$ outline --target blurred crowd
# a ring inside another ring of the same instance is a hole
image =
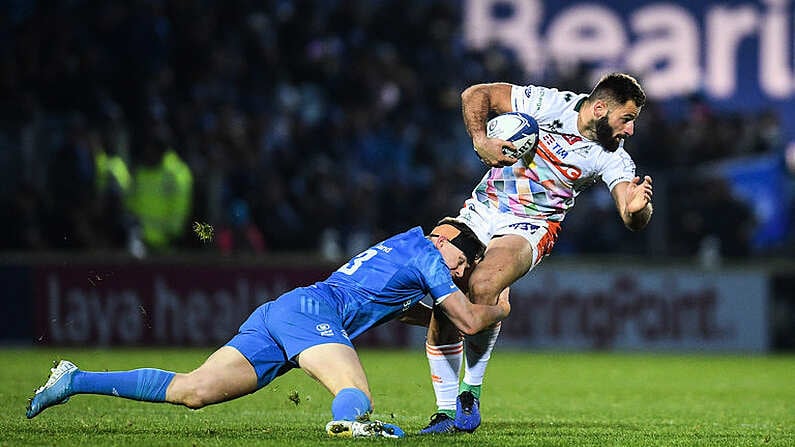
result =
[[[346,1],[312,0],[68,0],[53,2],[16,0],[0,8],[0,175],[0,251],[127,251],[137,256],[185,250],[216,250],[226,253],[318,252],[330,258],[349,255],[388,234],[419,224],[427,229],[443,216],[454,214],[486,169],[475,156],[460,117],[460,92],[472,83],[498,81],[541,84],[586,93],[595,79],[588,67],[551,67],[543,79],[529,78],[512,52],[497,46],[477,51],[466,48],[461,38],[461,2],[414,0]],[[779,118],[773,113],[731,114],[715,111],[696,94],[676,114],[652,101],[644,110],[628,149],[637,162],[639,172],[660,180],[655,199],[666,210],[653,219],[654,230],[636,234],[623,229],[605,187],[599,185],[586,193],[565,222],[558,252],[694,256],[706,242],[717,240],[724,256],[743,256],[752,252],[750,241],[756,222],[752,211],[719,176],[692,175],[696,167],[727,158],[780,151],[783,144]],[[216,232],[211,242],[202,242],[191,230],[195,222],[211,224]]]

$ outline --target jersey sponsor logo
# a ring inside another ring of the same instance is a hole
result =
[[[543,101],[543,98],[545,94],[545,90],[542,89],[537,102],[536,107],[536,111],[540,110],[541,109],[541,105]]]
[[[532,224],[525,222],[518,222],[520,223],[516,223],[508,225],[509,228],[512,228],[518,230],[525,231],[529,231],[532,233],[536,231],[541,227],[537,225]]]
[[[561,158],[567,157],[569,153],[549,134],[542,136],[537,147],[537,154],[555,168],[568,179],[573,181],[579,179],[582,174],[582,170],[574,165],[564,163]],[[551,149],[548,144],[553,145]]]
[[[475,206],[471,203],[466,206],[466,208],[462,209],[460,215],[459,213],[458,219],[472,224],[473,220],[472,214],[477,212],[476,211]]]
[[[375,248],[384,252],[385,253],[389,253],[391,252],[393,248],[391,247],[386,246],[382,244],[378,244]]]
[[[551,150],[558,156],[562,159],[564,159],[569,156],[569,152],[565,149],[562,146],[551,134],[546,134],[542,136],[543,141],[548,145],[547,147]]]
[[[316,330],[321,334],[319,335],[329,337],[334,336],[334,333],[329,324],[325,323],[320,323],[316,325]]]
[[[569,145],[573,145],[578,142],[582,141],[582,138],[578,136],[566,134],[560,134],[563,138]]]

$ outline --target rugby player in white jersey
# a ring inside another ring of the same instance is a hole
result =
[[[487,247],[484,257],[471,273],[468,283],[468,296],[474,303],[493,304],[501,292],[532,269],[549,253],[557,239],[561,223],[580,192],[601,180],[610,191],[624,225],[635,232],[648,225],[652,212],[652,180],[648,175],[641,179],[635,175],[635,164],[624,148],[624,140],[633,135],[635,122],[645,102],[645,94],[637,81],[627,74],[613,73],[603,77],[589,94],[579,94],[534,85],[520,86],[504,83],[477,84],[462,92],[462,111],[464,121],[478,155],[485,164],[491,167],[476,187],[456,218],[470,227]],[[448,321],[436,314],[429,324],[426,348],[438,408],[422,434],[474,430],[480,425],[479,398],[485,370],[500,329],[499,324],[476,335],[462,338]],[[512,111],[527,113],[535,118],[540,128],[539,142],[535,151],[518,160],[506,154],[502,148],[515,148],[509,141],[487,138],[485,125],[489,116]],[[464,357],[466,361],[463,381],[459,386],[459,373]]]

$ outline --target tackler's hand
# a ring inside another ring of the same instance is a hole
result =
[[[509,292],[510,288],[505,288],[501,293],[498,298],[496,305],[500,307],[503,310],[504,314],[503,318],[507,318],[510,313],[511,307],[509,299]]]

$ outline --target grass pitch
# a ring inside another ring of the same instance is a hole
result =
[[[0,446],[277,446],[403,445],[436,446],[795,446],[795,356],[764,356],[544,353],[510,352],[498,349],[490,363],[481,406],[484,417],[483,426],[473,434],[442,435],[423,437],[412,434],[424,426],[436,407],[423,351],[361,351],[376,404],[375,418],[398,424],[411,435],[401,440],[373,439],[342,440],[328,438],[322,428],[330,418],[330,394],[299,370],[292,371],[256,394],[196,411],[166,404],[152,404],[102,396],[77,395],[67,404],[50,408],[31,421],[25,418],[25,404],[33,389],[44,383],[53,359],[68,358],[85,370],[109,370],[153,367],[187,372],[209,356],[211,349],[72,350],[64,349],[34,350],[0,349]]]

